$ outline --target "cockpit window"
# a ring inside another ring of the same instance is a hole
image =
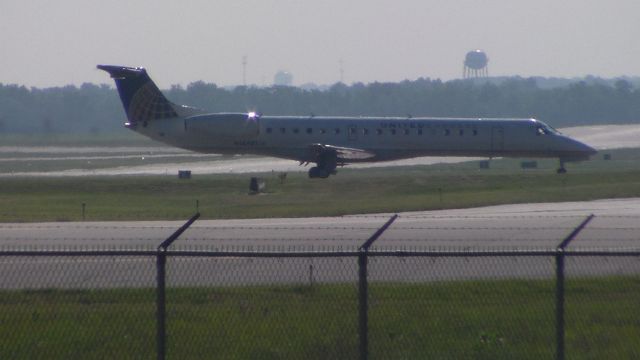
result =
[[[551,132],[550,133],[556,134],[560,134],[560,132],[551,126],[550,126],[546,124],[544,124],[547,130]]]
[[[558,134],[558,131],[546,124],[538,121],[535,128],[536,130],[536,135],[545,135]]]

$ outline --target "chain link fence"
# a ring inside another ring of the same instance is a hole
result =
[[[223,358],[256,359],[303,358],[313,359],[466,358],[490,359],[532,358],[640,358],[640,251],[613,249],[593,251],[561,247],[541,250],[393,250],[372,248],[376,234],[359,249],[342,251],[296,251],[200,249],[194,250],[171,250],[171,240],[154,250],[21,250],[0,250],[0,358]]]

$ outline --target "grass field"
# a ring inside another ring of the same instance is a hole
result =
[[[281,184],[276,174],[261,174],[267,180],[267,192],[259,195],[248,195],[249,175],[196,175],[190,180],[179,180],[173,175],[159,176],[67,177],[51,178],[39,177],[0,177],[0,222],[73,221],[82,219],[82,203],[86,204],[85,220],[145,220],[186,219],[196,211],[196,203],[204,219],[280,217],[331,216],[359,213],[373,213],[469,207],[511,203],[568,201],[640,196],[640,150],[620,150],[609,152],[614,160],[607,161],[599,159],[584,163],[568,165],[569,173],[564,175],[555,174],[556,161],[539,161],[539,169],[525,170],[519,169],[519,160],[496,160],[491,163],[491,169],[479,171],[477,162],[425,166],[360,169],[341,169],[338,175],[325,179],[308,179],[305,173],[289,173],[285,182]]]
[[[370,353],[372,358],[430,358],[529,359],[552,358],[555,352],[554,283],[550,280],[502,280],[498,281],[472,281],[423,284],[395,284],[375,283],[370,285]],[[353,283],[335,285],[169,289],[167,295],[168,357],[173,358],[276,359],[353,359],[358,357],[357,289]],[[0,292],[0,358],[84,358],[155,358],[155,292],[150,289],[116,289],[112,290],[41,290]],[[636,277],[569,279],[566,284],[566,350],[568,358],[600,358],[631,359],[640,355],[640,302],[640,279]]]

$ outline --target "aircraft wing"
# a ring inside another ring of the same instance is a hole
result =
[[[343,147],[326,144],[311,144],[310,147],[312,153],[315,157],[319,157],[325,154],[335,154],[338,161],[341,162],[359,161],[369,159],[374,157],[377,155],[375,153],[367,150],[354,148]]]

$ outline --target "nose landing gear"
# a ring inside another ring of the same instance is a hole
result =
[[[559,162],[560,166],[557,170],[557,174],[565,174],[567,171],[565,167],[564,168],[564,163],[565,163],[564,159],[559,159]]]

